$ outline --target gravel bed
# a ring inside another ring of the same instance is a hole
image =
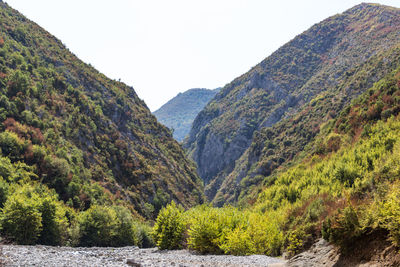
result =
[[[187,250],[161,251],[155,248],[149,249],[140,249],[136,247],[110,248],[100,248],[96,247],[88,248],[55,247],[47,246],[28,246],[2,245],[0,248],[0,266],[43,266],[47,267],[60,266],[89,266],[93,267],[98,266],[105,266],[109,267],[120,266],[141,266],[145,267],[160,266],[205,266],[227,266],[231,267],[236,266],[284,266],[284,261],[280,259],[261,255],[243,256],[215,255],[197,255]]]

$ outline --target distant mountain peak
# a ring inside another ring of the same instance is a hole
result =
[[[212,90],[203,88],[194,88],[186,91],[182,93],[178,93],[175,97],[170,100],[159,109],[153,113],[162,124],[173,130],[173,135],[176,140],[182,141],[189,132],[191,126],[194,119],[197,115],[212,98],[219,92],[220,88]]]
[[[370,10],[368,11],[390,10],[396,10],[396,8],[390,6],[384,5],[377,3],[369,3],[363,2],[349,9],[342,14],[351,13],[357,13],[361,11]]]

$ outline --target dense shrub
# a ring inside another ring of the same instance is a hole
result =
[[[124,246],[136,244],[138,240],[135,240],[136,234],[135,236],[134,220],[130,211],[126,207],[120,206],[114,206],[113,209],[115,213],[115,227],[114,231],[115,231],[114,235],[112,239],[112,246]]]
[[[226,215],[222,209],[212,208],[208,206],[200,206],[188,214],[188,217],[190,217],[190,224],[188,232],[188,244],[189,248],[196,250],[202,253],[221,253],[223,252],[220,246],[222,242],[223,235],[223,231],[228,232],[225,228],[227,221]]]
[[[3,131],[5,132],[0,133],[0,146],[2,155],[9,157],[12,161],[16,161],[22,159],[22,156],[24,152],[26,145],[24,141],[18,137],[19,136],[15,133],[7,131]]]
[[[340,208],[335,215],[330,218],[324,221],[322,231],[323,238],[340,246],[344,248],[352,241],[357,237],[361,235],[362,231],[359,220],[358,216],[352,205],[350,205],[341,210]]]
[[[160,210],[154,226],[152,234],[155,242],[157,246],[161,249],[174,249],[181,248],[183,243],[183,235],[185,228],[185,223],[183,219],[183,209],[181,206],[177,206],[173,200],[170,204]]]
[[[400,191],[397,184],[388,195],[387,200],[379,206],[379,220],[381,224],[381,227],[385,228],[389,230],[390,237],[396,246],[400,246]]]
[[[36,196],[29,198],[22,194],[14,194],[9,197],[4,206],[1,219],[2,233],[8,238],[19,244],[34,244],[38,238],[40,233],[42,230],[42,220],[40,210],[39,212],[37,203],[38,197]]]
[[[0,178],[0,208],[3,208],[5,202],[6,202],[8,195],[8,190],[9,186],[7,182],[1,177]]]
[[[141,248],[146,248],[155,247],[156,245],[153,239],[152,234],[152,227],[147,224],[139,222],[135,222],[134,225],[135,241],[135,245],[136,245]]]
[[[84,246],[122,246],[135,245],[148,247],[152,246],[152,241],[149,237],[149,229],[134,220],[132,214],[126,207],[120,206],[113,206],[109,207],[96,205],[92,205],[89,209],[81,213],[79,220],[80,238],[79,245]]]
[[[186,245],[191,249],[195,250],[201,253],[226,254],[241,255],[258,254],[279,255],[282,246],[283,236],[278,223],[282,216],[272,213],[268,215],[257,212],[244,211],[231,207],[216,208],[206,205],[201,205],[184,212],[173,204],[162,209],[152,232],[163,238],[167,236],[175,238],[176,242],[168,247],[166,244],[170,239],[160,240],[156,243],[158,247],[165,249],[181,247]],[[175,228],[175,232],[170,230]]]
[[[283,219],[285,212],[283,211],[271,211],[268,213],[260,214],[259,212],[255,212],[250,215],[250,225],[248,229],[250,236],[254,243],[254,253],[259,254],[263,254],[276,256],[280,254],[282,250],[283,238],[283,233],[281,228]]]
[[[82,213],[79,219],[80,227],[80,246],[108,246],[112,244],[112,240],[115,236],[116,218],[116,214],[114,210],[108,207],[103,207],[94,205],[86,211]]]
[[[62,203],[58,201],[56,195],[44,186],[37,184],[24,184],[26,185],[13,187],[14,192],[7,200],[4,205],[1,221],[2,229],[3,233],[9,238],[20,244],[32,244],[36,243],[50,245],[60,245],[65,244],[66,239],[68,238],[67,233],[68,222],[65,213],[65,209]]]
[[[8,83],[8,94],[11,96],[15,96],[19,92],[26,94],[28,93],[29,80],[29,76],[25,74],[19,70],[17,70],[12,74]],[[22,61],[25,60],[21,56]]]
[[[65,244],[67,237],[67,230],[68,224],[67,219],[65,215],[65,210],[61,203],[53,196],[49,196],[39,199],[41,203],[39,207],[39,212],[41,213],[42,221],[42,230],[39,237],[38,242],[39,244],[50,245],[58,245]]]
[[[254,253],[253,242],[250,235],[248,230],[241,227],[238,227],[233,229],[226,234],[225,242],[219,245],[219,248],[223,250],[225,254],[240,255],[246,255]]]

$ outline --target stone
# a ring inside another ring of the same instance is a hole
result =
[[[131,266],[138,267],[142,267],[142,265],[134,260],[135,259],[127,259],[126,263]]]

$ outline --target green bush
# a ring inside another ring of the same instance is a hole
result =
[[[8,195],[8,190],[9,186],[7,182],[0,176],[0,208],[3,208],[5,202],[6,202]]]
[[[393,242],[396,246],[400,246],[400,191],[398,188],[398,183],[389,194],[386,201],[380,205],[379,210],[379,220],[382,228],[386,228],[389,232],[390,237]]]
[[[148,234],[148,228],[146,233],[144,233],[144,227],[138,226],[138,223],[134,219],[131,212],[126,207],[120,206],[113,206],[109,207],[96,205],[92,205],[89,209],[81,213],[79,217],[79,228],[80,232],[79,234],[80,238],[79,245],[84,246],[126,246],[130,245],[151,246],[151,239],[147,238]]]
[[[283,243],[283,235],[281,227],[282,223],[282,217],[283,213],[279,212],[272,212],[264,214],[256,212],[252,212],[249,217],[249,224],[248,231],[251,239],[253,243],[253,252],[256,254],[264,254],[269,255],[276,256],[281,254],[281,250]]]
[[[40,211],[38,209],[38,195],[33,195],[32,197],[28,197],[23,194],[15,193],[9,197],[5,203],[1,219],[1,223],[2,233],[8,238],[19,244],[34,244],[38,238],[42,228],[42,220]]]
[[[185,228],[186,227],[183,218],[183,214],[184,210],[181,206],[177,206],[173,200],[169,205],[161,209],[157,217],[152,233],[155,242],[157,246],[161,249],[174,249],[181,248],[183,244],[183,236]]]
[[[219,254],[224,251],[220,248],[221,240],[224,228],[224,217],[222,208],[220,209],[216,208],[212,208],[208,206],[201,206],[189,213],[190,221],[190,227],[188,231],[188,245],[190,249],[193,249],[202,253],[215,253]]]
[[[108,207],[94,205],[84,212],[82,212],[79,219],[80,229],[80,246],[110,246],[115,236],[115,231],[117,218],[116,214],[114,210]]]
[[[21,92],[25,94],[29,94],[29,85],[30,81],[29,76],[25,74],[19,70],[16,70],[11,76],[8,85],[8,92],[10,96],[14,96],[19,92]],[[22,59],[23,61],[23,57],[21,57]]]
[[[134,227],[135,231],[135,245],[136,245],[141,248],[146,248],[155,247],[156,245],[153,239],[152,234],[152,227],[146,224],[138,222],[135,222]]]
[[[293,256],[303,251],[312,245],[314,239],[312,235],[317,232],[317,228],[318,223],[306,223],[308,224],[303,224],[299,226],[295,229],[290,231],[286,234],[284,245],[285,249],[288,254],[288,256]]]
[[[65,215],[65,210],[61,203],[57,200],[55,196],[48,196],[44,198],[40,199],[40,203],[39,210],[41,214],[42,220],[42,230],[39,237],[38,242],[39,244],[50,245],[60,245],[65,244],[67,237],[67,230],[68,224],[67,219]]]
[[[189,248],[193,249],[202,253],[222,253],[238,255],[245,255],[253,253],[255,251],[253,237],[254,237],[249,229],[251,223],[249,221],[249,212],[239,210],[233,207],[215,208],[205,205],[193,209],[187,212],[186,216],[189,223],[188,238],[187,240]]]
[[[67,206],[65,209],[66,210],[65,215],[67,219],[69,225],[66,232],[67,236],[67,240],[65,241],[65,245],[70,246],[78,246],[80,241],[80,235],[79,214],[72,208]]]
[[[5,132],[0,133],[0,143],[1,153],[5,156],[9,157],[12,161],[15,161],[20,160],[25,149],[25,145],[26,145],[22,139],[20,139],[16,133],[8,131],[3,131]]]
[[[32,244],[36,243],[48,245],[64,245],[67,238],[67,230],[68,224],[63,205],[57,198],[57,196],[46,187],[38,184],[24,184],[26,185],[13,187],[14,192],[7,200],[4,205],[1,221],[2,230],[5,235],[19,244]]]
[[[130,211],[126,207],[120,206],[114,206],[113,209],[115,212],[116,221],[115,224],[114,235],[112,238],[112,246],[125,246],[132,245],[136,244],[135,239],[135,235],[134,220]]]
[[[343,248],[346,248],[350,243],[355,238],[361,235],[362,231],[359,220],[358,216],[351,204],[343,209],[339,209],[336,214],[323,222],[322,229],[322,235],[324,239],[338,245]]]
[[[219,245],[219,248],[223,250],[225,254],[240,255],[249,255],[254,253],[254,245],[248,230],[244,228],[240,227],[238,227],[226,233],[226,237],[223,243]]]

